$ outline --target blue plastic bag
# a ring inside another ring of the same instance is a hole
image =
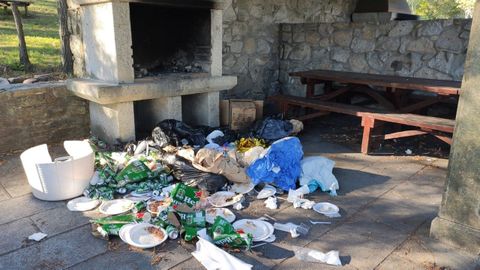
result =
[[[269,183],[273,183],[280,188],[286,191],[296,188],[296,182],[301,173],[301,162],[303,155],[302,146],[299,139],[295,137],[288,137],[277,141],[272,144],[264,156],[258,159],[247,169],[247,173],[251,180],[256,185],[262,182]]]

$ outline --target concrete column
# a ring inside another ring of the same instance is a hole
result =
[[[85,62],[87,75],[93,78],[115,83],[125,83],[134,81],[133,58],[131,32],[129,3],[125,2],[109,2],[83,6],[83,39],[85,46]]]
[[[223,72],[222,71],[222,50],[223,42],[222,44],[223,36],[223,10],[211,10],[211,61],[210,76],[221,76]]]
[[[183,120],[188,123],[198,125],[205,125],[213,127],[219,126],[219,92],[212,92],[208,93],[184,96],[182,97],[183,115]]]
[[[443,198],[438,217],[434,219],[431,225],[431,236],[441,240],[458,246],[476,254],[480,254],[480,142],[479,138],[480,124],[480,91],[478,87],[480,80],[480,2],[477,1],[473,19],[462,87],[456,122],[456,126],[449,164],[449,170]]]
[[[140,101],[135,103],[135,117],[137,120],[137,130],[141,130],[149,132],[160,122],[166,119],[173,119],[177,120],[182,121],[182,96],[175,96],[173,97],[168,97],[156,99]]]
[[[91,130],[93,134],[108,143],[113,145],[118,140],[122,142],[127,142],[135,139],[135,123],[133,102],[120,103],[109,105],[101,105],[94,102],[90,102],[90,110]]]

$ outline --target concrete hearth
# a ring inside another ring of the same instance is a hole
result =
[[[131,83],[108,83],[100,80],[84,79],[69,80],[66,85],[75,95],[90,101],[91,127],[93,134],[113,143],[116,139],[129,140],[135,135],[135,126],[139,125],[145,128],[150,128],[164,119],[173,119],[182,120],[197,124],[215,126],[219,126],[219,91],[233,88],[237,83],[237,78],[233,76],[210,76],[169,74],[155,77],[138,79]],[[135,123],[135,118],[140,119],[143,123]],[[134,110],[134,103],[137,103],[138,109]],[[135,112],[141,115],[134,116]]]
[[[86,74],[85,78],[69,80],[68,87],[74,94],[89,101],[91,126],[92,133],[109,143],[134,140],[140,128],[147,131],[162,120],[171,118],[195,124],[215,126],[219,126],[219,91],[232,89],[237,83],[237,78],[232,76],[222,76],[223,0],[161,0],[157,1],[145,0],[76,0],[82,11],[82,24]],[[201,70],[193,73],[181,73],[191,66]]]

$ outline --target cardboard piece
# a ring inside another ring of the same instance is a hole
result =
[[[229,125],[232,130],[240,130],[245,129],[251,126],[255,121],[263,118],[263,100],[239,99],[234,99],[230,100],[225,100],[221,101],[220,106],[220,117],[221,125],[224,126]]]

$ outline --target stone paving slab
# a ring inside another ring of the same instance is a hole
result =
[[[54,209],[48,210],[38,214],[32,216],[31,218],[35,224],[42,232],[47,234],[50,236],[68,231],[86,224],[90,224],[88,217],[85,217],[83,213],[79,212],[73,212],[69,211],[66,207],[60,207]]]
[[[393,185],[392,181],[388,181],[392,178],[387,175],[383,175],[375,173],[365,172],[368,167],[362,171],[353,170],[347,169],[335,169],[334,173],[338,180],[341,188],[338,192],[338,195],[348,195],[358,193],[364,194],[368,193],[373,196],[380,194],[387,190]]]
[[[3,224],[17,220],[21,218],[31,216],[38,213],[52,209],[60,207],[65,207],[65,202],[52,202],[42,201],[34,198],[32,194],[28,194],[23,196],[0,202],[0,213],[2,213],[0,216],[0,224]]]
[[[2,201],[10,199],[11,197],[7,192],[4,187],[0,184],[0,201]]]
[[[361,269],[373,269],[399,245],[406,237],[406,236],[391,228],[385,225],[365,220],[358,220],[353,222],[345,224],[327,233],[321,238],[310,243],[307,247],[325,252],[332,250],[339,250],[344,259],[343,263]],[[292,258],[291,260],[296,260],[296,258]]]
[[[367,167],[361,171],[363,171],[381,175],[389,176],[392,180],[403,180],[407,179],[411,177],[426,166],[410,157],[386,157],[374,156],[370,158],[376,163],[372,166]]]
[[[23,247],[26,246],[26,241],[28,236],[34,233],[38,232],[38,228],[36,228],[30,218],[23,218],[13,222],[2,225],[0,225],[0,255],[4,254]]]
[[[110,241],[109,246],[109,251],[103,254],[98,255],[93,258],[80,263],[70,268],[71,269],[99,269],[100,265],[102,270],[111,270],[123,269],[127,270],[132,269],[140,269],[144,270],[151,269],[169,269],[182,262],[187,260],[192,257],[191,253],[181,246],[179,245],[177,241],[169,241],[153,249],[143,250],[131,247],[130,247],[117,238]]]
[[[401,264],[409,267],[404,269],[429,269],[435,266],[439,269],[444,266],[447,270],[448,269],[476,270],[480,269],[480,259],[479,257],[445,245],[438,242],[428,237],[431,220],[428,220],[404,243],[393,252],[391,256],[387,257],[384,262],[380,265],[378,269],[398,269],[398,263],[403,263]]]
[[[22,169],[22,170],[10,176],[4,177],[3,176],[1,184],[5,187],[5,188],[8,193],[11,197],[19,197],[31,193],[31,188],[28,183],[28,181]]]
[[[438,209],[432,208],[426,208],[420,204],[415,211],[408,207],[403,206],[395,201],[393,201],[382,198],[373,203],[360,214],[369,218],[373,222],[381,223],[404,233],[408,233],[414,230],[425,221],[436,216]]]
[[[107,252],[107,243],[102,240],[93,238],[90,233],[90,226],[87,225],[59,235],[53,238],[48,239],[0,257],[0,269],[7,269],[11,270],[20,269],[63,269],[103,253]]]
[[[205,270],[205,268],[193,257],[182,263],[181,264],[174,266],[176,267],[171,268],[171,270]]]

